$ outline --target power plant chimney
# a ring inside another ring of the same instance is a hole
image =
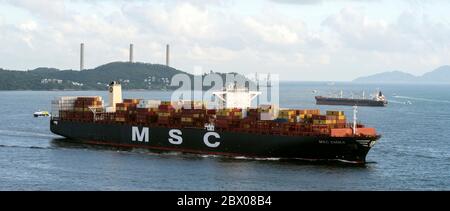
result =
[[[80,46],[80,71],[84,70],[84,43],[81,43]]]
[[[129,60],[130,63],[133,63],[133,52],[134,48],[133,44],[130,44]]]
[[[170,58],[170,47],[168,43],[166,46],[166,66],[170,66],[170,62],[169,64]]]

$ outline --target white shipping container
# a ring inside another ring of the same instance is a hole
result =
[[[273,120],[276,119],[276,118],[273,113],[268,112],[266,113],[261,113],[260,116],[261,120],[267,120],[265,121],[269,120]]]
[[[161,103],[161,101],[157,100],[140,100],[137,106],[137,108],[158,108],[158,107]]]

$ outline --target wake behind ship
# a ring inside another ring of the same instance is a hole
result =
[[[168,102],[156,100],[128,99],[122,100],[121,85],[116,82],[112,82],[109,89],[109,105],[105,106],[101,97],[60,97],[52,102],[53,110],[50,126],[51,132],[65,137],[72,141],[81,143],[131,148],[144,148],[160,151],[175,151],[199,154],[210,154],[228,156],[242,156],[260,158],[300,159],[311,160],[338,160],[356,163],[365,163],[367,153],[380,137],[375,130],[356,123],[356,116],[353,124],[347,122],[346,117],[342,111],[327,111],[325,115],[320,114],[320,110],[279,109],[277,105],[261,105],[256,108],[250,107],[252,100],[259,94],[245,89],[229,88],[213,94],[220,100],[221,108],[208,109],[204,102],[190,101]]]

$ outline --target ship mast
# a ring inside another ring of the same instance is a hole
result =
[[[256,71],[255,76],[256,84],[257,88],[256,86],[256,91],[259,91],[260,89],[260,84],[258,74]],[[257,106],[259,106],[260,102],[260,100],[258,96],[257,98]]]
[[[356,135],[357,131],[357,111],[358,113],[357,108],[357,106],[355,106],[357,105],[353,106],[353,134]]]

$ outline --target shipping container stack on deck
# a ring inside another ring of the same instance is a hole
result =
[[[185,127],[202,127],[206,124],[205,123],[209,122],[208,109],[207,111],[206,106],[203,102],[197,101],[186,101],[181,103],[180,115],[181,125]]]
[[[172,117],[176,114],[176,111],[174,107],[170,101],[162,101],[160,105],[158,106],[158,110],[157,115],[158,113],[157,123],[162,126],[170,125]]]
[[[60,97],[52,101],[52,112],[53,110],[52,116],[54,116],[62,118],[72,119],[73,117],[73,113],[75,102],[77,99],[77,97]]]
[[[216,127],[222,129],[226,129],[230,130],[239,129],[240,125],[240,123],[243,117],[243,113],[242,109],[238,108],[233,108],[235,109],[220,109],[216,111],[216,115],[215,124]]]
[[[269,105],[262,105],[257,108],[239,109],[241,108],[223,109],[208,109],[205,103],[197,101],[191,101],[175,102],[154,100],[124,99],[122,103],[117,103],[115,112],[105,113],[104,103],[101,97],[65,97],[51,102],[58,112],[60,118],[73,121],[113,122],[127,124],[152,125],[172,127],[189,127],[202,128],[208,123],[213,123],[218,130],[222,130],[264,134],[293,135],[306,135],[329,134],[333,133],[337,135],[341,135],[349,133],[348,128],[350,127],[346,122],[346,118],[343,111],[327,111],[326,114],[320,114],[320,110],[316,109],[309,110],[289,109],[278,109],[277,107]],[[371,131],[360,130],[360,133],[370,133]],[[362,125],[358,125],[360,128],[365,127]]]
[[[157,122],[158,118],[158,108],[161,103],[161,101],[155,100],[140,100],[137,106],[136,111],[136,122],[140,124],[152,124]]]
[[[116,122],[125,123],[131,122],[135,122],[136,120],[136,109],[139,102],[139,100],[137,99],[124,99],[122,103],[117,103],[116,105],[116,109],[115,116]]]
[[[103,102],[101,97],[79,97],[75,100],[74,107],[74,115],[75,119],[81,120],[84,121],[93,121],[94,117],[94,115],[93,111],[97,111],[97,110],[102,108],[103,106]]]
[[[327,111],[327,124],[331,125],[332,128],[341,128],[346,126],[346,124],[347,120],[345,115],[343,111]]]

